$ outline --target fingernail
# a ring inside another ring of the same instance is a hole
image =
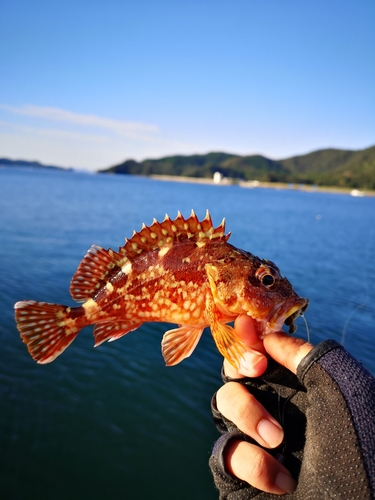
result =
[[[283,492],[287,493],[291,493],[295,490],[296,484],[295,480],[288,474],[284,473],[285,472],[280,471],[277,475],[275,479],[275,485],[280,488]]]
[[[281,426],[277,423],[275,423],[267,419],[262,419],[259,423],[257,427],[258,433],[263,440],[268,444],[270,448],[274,448],[280,444],[283,438],[283,430]]]
[[[258,376],[259,375],[258,371],[253,370],[260,362],[266,363],[266,359],[264,355],[255,351],[253,352],[247,351],[241,356],[240,363],[238,371],[242,375],[250,377]]]

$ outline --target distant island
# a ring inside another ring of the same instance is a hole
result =
[[[71,171],[74,169],[70,168],[67,168],[49,165],[44,165],[37,161],[15,160],[13,160],[5,158],[0,158],[0,167],[19,167],[38,168],[51,169],[56,170]]]
[[[166,157],[159,159],[148,159],[140,162],[130,159],[120,164],[97,171],[101,174],[121,174],[143,176],[163,176],[167,178],[183,179],[199,181],[212,180],[215,174],[228,182],[251,183],[255,186],[259,183],[270,185],[285,184],[300,184],[319,187],[323,186],[357,190],[368,190],[375,191],[375,146],[360,150],[325,149],[302,155],[280,160],[272,160],[260,155],[243,156],[219,152],[213,152],[203,155],[178,155]],[[0,158],[0,166],[9,166],[71,170],[55,166],[47,166],[35,161],[11,160],[4,158]]]
[[[326,149],[299,156],[281,160],[272,160],[260,155],[241,156],[219,152],[214,152],[203,155],[193,155],[187,156],[179,155],[156,159],[148,159],[141,162],[130,160],[100,171],[99,173],[122,174],[148,176],[173,176],[204,179],[212,179],[216,171],[224,177],[239,181],[257,181],[261,183],[292,183],[322,186],[328,186],[352,189],[375,190],[375,146],[357,151],[333,149]]]

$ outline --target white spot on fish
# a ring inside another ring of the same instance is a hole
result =
[[[130,273],[132,269],[132,265],[130,261],[127,262],[123,265],[121,269],[123,273],[127,275],[128,274]]]
[[[192,313],[192,317],[195,318],[199,318],[201,314],[201,310],[199,309],[195,309]]]
[[[162,257],[166,255],[170,249],[170,247],[165,246],[161,248],[159,252],[159,257]]]
[[[189,310],[191,305],[191,304],[190,300],[185,300],[183,304],[183,308],[186,310]]]
[[[89,319],[92,316],[99,313],[101,311],[101,307],[91,298],[87,300],[82,306],[84,308],[86,317]]]

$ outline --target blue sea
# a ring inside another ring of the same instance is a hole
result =
[[[220,385],[221,359],[207,330],[192,356],[175,367],[166,368],[159,348],[162,334],[169,327],[164,324],[147,324],[119,340],[93,349],[92,329],[85,329],[68,349],[53,364],[39,365],[32,360],[20,338],[14,322],[13,305],[17,300],[30,299],[75,305],[69,294],[70,280],[87,249],[93,244],[117,249],[142,223],[151,224],[154,217],[159,220],[167,213],[173,218],[179,209],[186,217],[193,208],[201,219],[208,208],[216,225],[225,217],[232,244],[275,262],[299,294],[311,300],[306,315],[313,344],[329,337],[338,340],[375,375],[375,198],[295,190],[245,189],[237,186],[203,185],[156,181],[145,178],[12,168],[1,168],[0,177],[0,498],[12,500],[173,500],[218,499],[207,463],[217,433],[211,421],[210,398]],[[297,335],[307,338],[304,323],[299,318]]]

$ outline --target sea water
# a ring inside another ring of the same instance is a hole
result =
[[[203,185],[161,181],[120,175],[100,175],[19,168],[2,168],[0,174],[0,498],[16,500],[101,500],[218,499],[207,464],[217,433],[211,421],[210,398],[220,385],[221,360],[208,331],[204,335],[193,355],[175,367],[166,368],[160,352],[161,335],[170,326],[163,324],[147,324],[119,340],[93,349],[92,329],[87,327],[53,364],[39,365],[32,360],[20,338],[14,322],[13,304],[19,300],[30,299],[75,305],[69,294],[70,280],[87,249],[93,244],[116,249],[144,223],[151,224],[154,217],[161,221],[165,214],[175,217],[179,209],[186,218],[193,209],[201,219],[208,207],[216,226],[225,217],[232,244],[276,263],[300,295],[311,299],[306,315],[313,344],[330,337],[339,341],[375,375],[375,199],[297,190],[246,189],[235,186]],[[297,335],[307,336],[303,321],[299,318]]]

